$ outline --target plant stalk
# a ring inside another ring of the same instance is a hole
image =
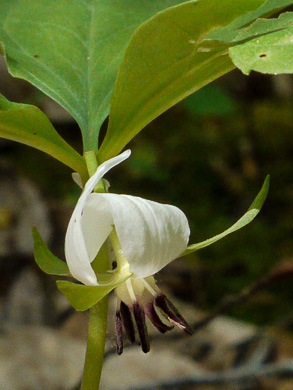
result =
[[[81,388],[81,390],[98,390],[100,382],[101,375],[104,357],[105,346],[107,327],[108,301],[108,296],[107,296],[90,309],[90,314],[87,349],[86,354],[83,378]]]

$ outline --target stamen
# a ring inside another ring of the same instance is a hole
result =
[[[156,292],[153,287],[144,279],[141,279],[141,280],[145,286],[146,289],[154,296],[158,295],[157,294],[157,290]]]
[[[127,288],[128,292],[132,302],[134,303],[136,301],[136,297],[134,292],[131,280],[131,278],[130,278],[126,280],[125,284]]]
[[[115,318],[116,330],[116,338],[117,354],[120,355],[123,353],[123,339],[122,324],[122,320],[120,310],[117,309]]]
[[[161,333],[165,333],[173,329],[173,326],[169,326],[163,323],[156,311],[154,306],[154,302],[153,301],[146,305],[145,305],[144,309],[145,313],[148,317],[152,323]]]
[[[150,344],[149,337],[146,325],[144,312],[142,310],[138,303],[139,302],[135,302],[133,306],[134,315],[136,322],[139,335],[143,352],[146,353],[150,351]]]
[[[155,301],[156,305],[162,310],[163,314],[164,312],[167,316],[169,321],[173,323],[181,329],[182,329],[191,336],[194,332],[191,327],[179,312],[175,306],[170,302],[164,294],[160,294],[156,296]]]
[[[121,300],[120,308],[120,312],[123,324],[129,340],[132,343],[136,342],[135,341],[135,332],[134,325],[132,319],[131,312],[127,305],[122,301]]]

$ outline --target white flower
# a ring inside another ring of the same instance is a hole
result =
[[[156,328],[163,333],[172,329],[173,323],[191,335],[193,331],[174,306],[159,289],[156,284],[153,275],[179,256],[188,254],[212,244],[244,226],[253,220],[258,213],[267,195],[269,183],[269,178],[267,178],[259,194],[245,215],[232,226],[222,233],[202,242],[187,247],[190,232],[187,219],[182,211],[174,206],[161,204],[133,196],[93,192],[97,184],[109,170],[129,157],[131,151],[127,151],[100,165],[94,175],[88,180],[73,212],[67,231],[65,241],[65,254],[70,274],[85,285],[95,289],[93,293],[97,299],[95,303],[114,288],[117,296],[116,326],[117,342],[117,353],[121,354],[123,349],[122,324],[131,342],[135,342],[134,318],[142,347],[143,352],[149,352],[149,342],[145,319],[146,314]],[[115,255],[114,270],[109,263],[109,271],[97,275],[91,264],[96,259],[101,247],[109,237]],[[91,307],[86,305],[80,305],[80,300],[75,297],[76,288],[71,289],[70,282],[60,283],[59,287],[69,299],[78,309]],[[168,324],[163,322],[159,314],[168,320]],[[42,254],[47,253],[46,249],[42,248]],[[39,263],[42,256],[37,256]],[[47,273],[51,273],[50,266]]]
[[[176,207],[169,205],[165,205],[133,196],[104,193],[96,193],[92,192],[97,184],[109,170],[129,157],[131,151],[127,151],[111,159],[100,165],[95,173],[88,181],[77,203],[69,223],[65,240],[65,254],[68,266],[72,276],[84,284],[92,286],[100,284],[91,264],[96,257],[102,245],[110,235],[115,227],[121,249],[114,248],[119,269],[122,265],[118,262],[124,259],[123,266],[128,265],[130,274],[140,278],[145,278],[156,273],[186,250],[190,232],[187,219],[182,211]]]
[[[146,314],[156,328],[163,333],[173,328],[172,323],[191,334],[192,330],[174,306],[158,288],[152,276],[186,250],[190,232],[187,220],[183,212],[176,207],[169,205],[165,205],[133,196],[92,192],[97,184],[109,170],[130,156],[130,151],[126,151],[118,156],[107,161],[99,166],[95,174],[88,180],[71,217],[65,239],[65,253],[67,262],[71,275],[84,284],[90,286],[106,285],[100,281],[102,274],[97,275],[91,265],[105,241],[109,237],[115,254],[115,269],[107,274],[113,276],[108,281],[113,287],[117,286],[115,290],[117,297],[116,323],[117,349],[118,354],[123,353],[122,323],[131,342],[135,342],[134,317],[143,351],[148,352],[150,348],[148,334],[145,321]],[[158,313],[159,311],[170,321],[168,325],[162,321]]]

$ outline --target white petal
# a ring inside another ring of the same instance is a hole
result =
[[[73,277],[87,285],[98,285],[96,276],[90,264],[91,261],[88,250],[87,245],[89,245],[89,240],[85,241],[82,222],[82,215],[84,207],[91,193],[99,181],[109,170],[123,161],[130,156],[130,151],[128,150],[118,156],[111,159],[100,165],[94,175],[86,183],[84,190],[79,199],[74,210],[69,223],[65,239],[65,255],[69,269]],[[101,232],[102,226],[95,225],[95,230]],[[90,244],[90,250],[92,256],[95,245]],[[106,223],[104,236],[108,230],[108,226]],[[95,238],[94,235],[90,235],[90,240]]]
[[[91,262],[94,260],[101,247],[111,232],[114,224],[110,209],[106,201],[99,197],[95,197],[96,193],[91,193],[84,207],[83,212],[82,219],[81,217],[83,235],[84,237],[86,246],[90,261]]]
[[[169,205],[164,205],[137,197],[124,195],[110,194],[92,194],[96,197],[101,197],[106,200],[110,208],[119,240],[122,246],[125,255],[130,265],[130,271],[137,276],[143,278],[154,274],[176,258],[186,249],[189,237],[190,231],[186,217],[182,211],[176,207]]]

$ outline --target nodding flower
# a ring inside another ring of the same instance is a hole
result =
[[[163,333],[171,330],[174,324],[191,335],[192,329],[174,306],[158,288],[153,276],[164,267],[178,257],[183,256],[212,244],[250,223],[259,212],[266,198],[269,187],[269,177],[267,177],[260,192],[246,213],[233,225],[223,232],[211,238],[187,247],[190,231],[187,219],[184,213],[176,207],[133,196],[108,193],[99,193],[94,191],[98,183],[108,171],[128,158],[132,152],[128,150],[100,165],[93,176],[88,180],[72,214],[68,227],[65,240],[65,253],[69,274],[85,285],[77,291],[76,285],[68,290],[68,284],[59,283],[58,287],[78,310],[85,310],[95,304],[114,288],[118,302],[116,315],[117,353],[121,354],[123,350],[123,325],[131,342],[135,341],[134,318],[143,352],[149,352],[149,341],[146,327],[145,316],[149,318],[156,328]],[[106,252],[104,243],[108,243]],[[52,271],[49,266],[48,273]]]
[[[122,323],[131,342],[135,341],[135,334],[133,322],[134,317],[136,324],[143,352],[149,352],[149,343],[145,320],[146,314],[157,329],[163,333],[172,329],[174,324],[191,334],[192,330],[174,306],[158,288],[153,277],[160,270],[182,254],[186,250],[190,233],[187,218],[181,210],[173,206],[159,203],[133,196],[108,193],[97,193],[93,191],[97,184],[109,170],[129,157],[129,150],[100,165],[94,175],[88,180],[72,214],[68,227],[65,240],[65,256],[71,275],[79,281],[88,286],[103,286],[107,283],[113,283],[118,303],[116,315],[117,350],[120,355],[123,350]],[[106,281],[96,273],[92,264],[96,258],[102,246],[107,240],[115,256],[115,269],[108,272],[114,279]],[[168,319],[168,324],[164,323],[160,315]]]

